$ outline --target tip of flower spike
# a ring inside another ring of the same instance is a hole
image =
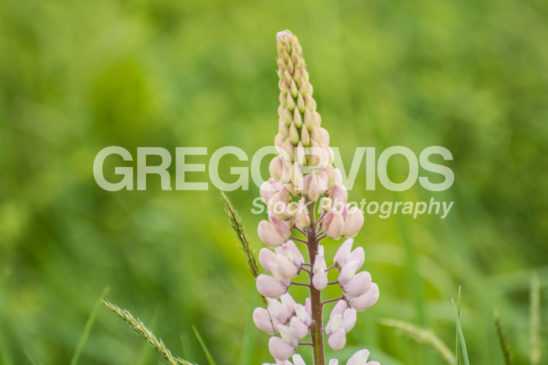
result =
[[[277,33],[276,37],[277,41],[280,41],[287,37],[288,37],[292,36],[292,32],[288,30],[284,30]]]

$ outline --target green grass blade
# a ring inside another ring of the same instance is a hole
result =
[[[212,357],[211,354],[208,349],[199,332],[195,326],[192,327],[196,338],[198,341],[210,365],[216,365],[215,362]]]
[[[495,317],[495,323],[500,344],[503,355],[505,362],[506,365],[511,365],[512,363],[511,358],[511,352],[508,343],[507,338],[503,330],[499,315],[497,311],[495,309],[494,319]]]
[[[530,361],[531,365],[536,365],[540,364],[541,352],[540,343],[541,345],[540,335],[540,282],[538,276],[534,276],[531,281],[530,298],[530,313],[529,322],[530,338]]]
[[[231,224],[241,244],[241,248],[246,258],[248,265],[253,276],[255,279],[259,274],[259,268],[252,249],[250,245],[247,237],[240,217],[230,201],[226,195],[221,190],[221,195],[223,199],[225,207],[225,210],[231,222]]]
[[[169,365],[175,365],[179,364],[188,365],[193,365],[190,362],[173,356],[169,349],[165,345],[162,340],[157,338],[144,324],[143,322],[135,318],[130,312],[111,303],[105,300],[102,300],[103,304],[111,310],[130,325],[134,330],[138,334],[156,350],[164,359]]]
[[[109,290],[106,286],[102,291],[91,312],[85,325],[83,332],[80,337],[74,354],[71,361],[70,365],[76,365],[78,362],[82,352],[89,337],[89,335],[94,324],[100,308],[101,308],[101,302],[104,298]]]
[[[455,356],[442,340],[434,334],[431,330],[418,327],[411,323],[404,321],[393,319],[386,319],[380,319],[380,324],[396,329],[408,337],[419,343],[424,344],[430,347],[442,357],[445,362],[451,365],[455,365]]]
[[[458,365],[462,362],[465,365],[469,365],[469,360],[464,336],[460,320],[460,311],[461,293],[461,289],[459,286],[459,290],[457,302],[455,306],[456,314],[456,330],[457,334],[456,345],[456,353],[460,353],[460,355],[457,359],[457,365]]]

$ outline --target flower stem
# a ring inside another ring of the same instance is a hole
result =
[[[311,283],[310,287],[312,318],[313,322],[310,329],[311,333],[311,340],[313,351],[314,365],[325,365],[323,345],[323,334],[321,330],[323,326],[322,319],[322,312],[321,293],[318,289],[317,291]],[[307,233],[309,258],[311,266],[313,268],[318,248],[318,242],[316,234],[316,224],[313,220]],[[314,206],[312,203],[309,208],[311,218],[314,219]]]

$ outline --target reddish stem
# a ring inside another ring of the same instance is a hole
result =
[[[321,292],[310,285],[312,318],[312,324],[310,329],[313,351],[314,365],[325,365],[323,345],[323,334],[321,330],[323,326],[322,319],[322,311]],[[311,267],[314,267],[315,258],[318,251],[318,242],[316,234],[316,222],[312,221],[307,233],[308,243],[308,250]],[[309,208],[310,215],[314,221],[314,204],[310,204]]]

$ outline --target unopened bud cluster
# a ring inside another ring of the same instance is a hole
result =
[[[361,228],[364,220],[362,211],[347,204],[348,192],[342,184],[340,171],[333,167],[333,154],[329,144],[329,134],[321,125],[321,117],[317,111],[309,78],[298,40],[290,31],[278,33],[278,67],[280,98],[278,132],[274,141],[280,154],[271,161],[269,168],[271,177],[261,186],[260,193],[269,210],[268,220],[261,221],[258,226],[258,236],[269,248],[260,249],[259,262],[267,274],[260,274],[256,280],[257,289],[268,301],[267,308],[257,308],[252,315],[258,328],[272,336],[269,341],[269,349],[277,364],[304,364],[303,359],[296,352],[298,345],[309,345],[313,347],[315,365],[324,365],[323,344],[324,334],[332,350],[341,350],[346,345],[346,335],[356,324],[357,312],[366,310],[376,303],[379,296],[379,289],[367,271],[358,272],[364,264],[364,251],[362,247],[353,248],[353,238]],[[346,238],[337,251],[330,266],[326,263],[324,247],[318,242],[327,237],[335,240]],[[292,285],[307,286],[310,290],[310,296],[303,305],[297,303],[288,292]],[[360,350],[347,361],[347,365],[373,365],[377,362],[367,361],[369,354],[368,350]],[[337,285],[341,291],[341,297],[322,301],[321,293],[329,285]],[[326,326],[322,322],[322,307],[334,303]],[[305,283],[293,281],[303,272],[308,273],[309,281]],[[307,246],[308,262],[296,245],[301,243]],[[337,280],[329,283],[328,274],[332,270],[338,270]],[[320,201],[322,209],[318,215],[314,208]],[[329,365],[339,364],[337,359],[331,359]],[[309,342],[300,342],[309,337]]]

